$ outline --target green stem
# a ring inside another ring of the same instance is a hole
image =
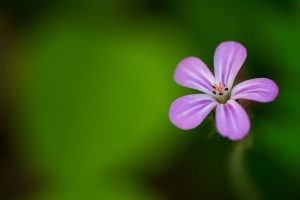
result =
[[[237,198],[239,199],[246,200],[262,200],[264,199],[245,168],[244,159],[244,154],[246,150],[250,145],[251,147],[251,141],[249,137],[247,137],[239,143],[237,143],[230,153],[229,158],[229,163],[228,167],[231,185]]]

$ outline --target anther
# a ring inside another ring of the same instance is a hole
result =
[[[228,88],[225,87],[225,84],[221,84],[221,83],[220,81],[218,85],[216,84],[212,85],[214,95],[215,94],[219,93],[217,94],[222,95],[223,95],[223,90],[226,91],[228,91]]]

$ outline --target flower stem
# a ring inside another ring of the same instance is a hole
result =
[[[228,158],[229,164],[228,166],[230,182],[237,199],[247,200],[251,200],[253,199],[258,200],[262,200],[264,199],[245,168],[244,161],[244,154],[247,148],[251,147],[251,142],[249,137],[247,137],[240,142],[236,144],[230,153]]]

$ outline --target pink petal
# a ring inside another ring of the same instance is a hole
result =
[[[215,78],[211,72],[203,62],[199,59],[195,57],[188,57],[180,62],[177,67],[175,71],[174,78],[177,83],[183,86],[191,88],[196,89],[203,92],[208,94],[213,95],[212,90],[212,86],[214,83]]]
[[[238,140],[243,138],[248,132],[250,128],[250,122],[248,117],[244,109],[236,101],[232,100],[228,100],[226,104],[220,104],[217,106],[216,113],[216,121],[217,129],[220,134],[225,137],[227,137],[232,140]]]
[[[214,70],[216,79],[216,83],[220,82],[230,89],[239,70],[243,64],[246,58],[247,54],[246,50],[241,44],[234,42],[230,41],[228,42],[224,42],[220,44],[217,48],[215,52],[214,59]]]
[[[210,112],[218,103],[211,97],[209,95],[203,94],[192,94],[194,95],[189,95],[181,97],[175,100],[171,105],[169,112],[169,116],[172,123],[178,127],[185,130],[194,128],[200,124]]]
[[[252,100],[260,102],[268,102],[272,101],[277,97],[278,93],[278,88],[276,84],[271,80],[266,78],[256,78],[249,80],[245,81],[238,84],[232,89],[231,94],[231,99],[245,99]]]

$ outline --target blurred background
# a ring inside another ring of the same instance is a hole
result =
[[[300,155],[299,90],[297,82],[300,76],[300,2],[296,0],[233,0],[229,1],[189,0],[184,1],[162,0],[93,0],[79,1],[57,0],[0,0],[0,199],[44,200],[171,200],[226,199],[300,199]],[[173,81],[173,73],[178,63],[184,58],[190,56],[200,57],[212,70],[214,49],[222,42],[230,40],[237,41],[246,46],[248,57],[238,76],[239,80],[261,77],[271,78],[279,85],[280,93],[274,102],[266,104],[251,102],[246,108],[250,115],[251,129],[249,136],[240,142],[233,142],[214,133],[214,123],[208,119],[194,130],[182,131],[170,123],[168,116],[169,106],[177,97],[198,92],[178,85]]]

